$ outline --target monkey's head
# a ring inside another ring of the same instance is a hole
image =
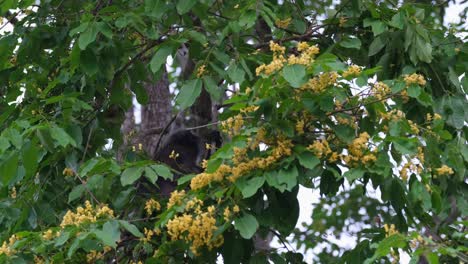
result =
[[[155,160],[165,163],[175,170],[176,170],[182,173],[199,173],[203,170],[198,165],[201,161],[204,151],[201,138],[190,131],[186,130],[179,130],[168,135],[161,148],[154,156]]]

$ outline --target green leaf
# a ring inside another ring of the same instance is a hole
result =
[[[242,13],[238,20],[238,22],[239,26],[244,27],[247,29],[248,29],[255,25],[255,22],[257,18],[257,12],[254,10],[247,10],[247,11]]]
[[[182,15],[188,12],[197,2],[196,0],[178,0],[176,7],[177,11],[178,14]]]
[[[369,57],[374,55],[376,54],[385,47],[386,43],[384,42],[382,37],[376,37],[372,42],[369,47],[368,55]]]
[[[379,35],[387,30],[387,28],[386,24],[379,20],[371,20],[367,18],[367,19],[364,20],[364,27],[372,26],[371,27],[375,37]]]
[[[202,87],[202,83],[201,79],[195,79],[187,82],[180,88],[180,91],[176,98],[176,102],[181,108],[181,110],[185,109],[189,107],[193,104],[200,94],[201,92]]]
[[[360,49],[362,43],[361,43],[360,39],[356,38],[346,38],[339,43],[340,45],[341,46],[345,48],[356,49]]]
[[[214,101],[218,101],[222,98],[223,92],[223,90],[219,88],[217,84],[215,82],[212,77],[208,76],[203,76],[204,87],[206,90],[211,96]]]
[[[388,25],[399,29],[403,29],[404,27],[404,12],[397,12],[392,18],[390,22],[388,22]]]
[[[341,140],[347,143],[351,143],[353,140],[355,136],[355,130],[351,127],[347,125],[337,125],[332,127],[333,130],[340,140]]]
[[[132,184],[137,180],[140,178],[144,168],[142,167],[129,167],[131,168],[127,168],[122,174],[120,180],[121,178],[121,182],[122,186],[124,186]]]
[[[259,225],[256,219],[253,215],[246,213],[241,217],[236,219],[235,218],[235,223],[234,225],[235,229],[239,231],[240,235],[245,239],[249,239],[252,238],[256,231],[259,226]]]
[[[57,247],[61,246],[67,242],[70,236],[70,232],[66,232],[67,231],[63,232],[60,232],[60,236],[57,238],[55,243],[54,246]]]
[[[121,226],[122,227],[128,231],[133,235],[136,237],[138,237],[140,238],[145,236],[140,232],[136,226],[126,221],[122,220],[119,221],[119,222]]]
[[[306,81],[306,70],[305,72],[306,67],[303,65],[293,64],[295,65],[288,65],[283,68],[282,75],[289,83],[292,87],[297,88],[298,88],[303,85]]]
[[[356,168],[352,168],[343,174],[343,175],[349,182],[353,182],[355,180],[363,177],[365,172],[363,169]]]
[[[145,176],[150,182],[154,184],[157,180],[158,176],[153,169],[149,167],[146,167],[144,168]]]
[[[368,259],[363,263],[365,264],[369,264],[373,263],[378,259],[389,254],[392,247],[393,248],[402,248],[406,246],[406,237],[401,234],[397,233],[386,238],[379,243],[377,244],[372,244],[373,247],[377,246],[377,249],[372,257]]]
[[[385,140],[388,141],[393,142],[393,146],[394,145],[396,150],[398,150],[401,154],[405,155],[409,154],[413,154],[417,153],[418,140],[414,138],[394,137],[389,137]]]
[[[39,146],[38,146],[33,142],[29,142],[23,146],[22,151],[22,161],[26,171],[26,177],[29,178],[29,177],[34,175],[36,172],[38,166],[39,150]]]
[[[420,89],[419,85],[413,85],[415,84],[411,85],[407,88],[408,95],[413,98],[418,98],[418,97],[421,93],[421,87]]]
[[[255,177],[248,180],[244,180],[244,178],[239,179],[241,180],[236,181],[235,185],[240,189],[244,198],[247,198],[253,196],[258,190],[258,189],[262,187],[265,181],[265,177]]]
[[[245,74],[244,70],[236,64],[232,64],[227,71],[228,75],[233,82],[241,84],[245,79]]]
[[[172,180],[173,174],[171,171],[167,166],[159,164],[155,164],[157,165],[152,165],[151,168],[161,177],[167,180]]]
[[[155,73],[159,71],[162,65],[165,65],[167,57],[172,54],[173,48],[173,46],[167,45],[161,45],[157,51],[153,56],[150,62],[150,68],[153,73]]]
[[[278,172],[277,175],[278,184],[285,187],[285,190],[290,191],[297,185],[298,171],[296,166],[292,166],[288,169],[283,169]]]
[[[105,245],[110,246],[114,248],[117,246],[116,242],[120,240],[120,237],[121,233],[119,227],[119,225],[117,221],[110,221],[105,223],[102,230],[95,230],[94,233],[98,239],[100,239],[104,244]]]
[[[0,163],[0,186],[7,186],[11,181],[17,175],[18,165],[19,156],[17,152],[13,152],[7,159]]]
[[[78,40],[78,44],[81,50],[85,50],[88,45],[96,40],[96,37],[98,32],[98,28],[96,23],[92,23],[84,32],[80,34],[80,36]]]
[[[314,169],[319,163],[320,165],[320,159],[319,159],[314,155],[308,151],[304,151],[297,156],[298,159],[300,164],[304,167],[310,169]]]
[[[65,147],[70,144],[71,145],[75,147],[76,147],[76,143],[74,139],[63,129],[60,127],[56,126],[52,126],[50,129],[50,134],[53,139],[55,139],[60,146]]]
[[[82,184],[75,186],[69,194],[68,199],[69,204],[71,202],[72,202],[77,199],[81,197],[81,196],[85,190],[85,186]]]

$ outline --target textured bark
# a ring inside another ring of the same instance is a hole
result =
[[[144,86],[148,96],[148,103],[141,108],[141,119],[140,142],[142,142],[144,150],[153,158],[160,135],[159,133],[153,132],[155,128],[163,128],[168,124],[171,119],[172,110],[171,103],[171,96],[169,90],[169,85],[167,72],[164,70],[160,79],[156,82],[148,81]]]
[[[124,152],[125,154],[127,148],[134,143],[132,139],[132,135],[134,134],[135,130],[135,129],[134,107],[133,104],[127,111],[125,114],[125,118],[123,124],[122,122],[121,131],[123,139],[123,143],[119,148],[118,152],[117,153],[117,160],[121,163],[124,159]]]

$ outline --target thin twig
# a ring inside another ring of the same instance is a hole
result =
[[[178,113],[172,117],[172,118],[164,128],[160,134],[160,136],[157,143],[154,153],[157,153],[158,150],[162,141],[163,136],[165,135],[170,125],[175,121],[178,116],[180,112]]]

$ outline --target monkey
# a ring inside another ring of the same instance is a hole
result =
[[[170,132],[166,139],[164,141],[162,146],[153,156],[154,160],[164,163],[176,171],[175,176],[172,181],[160,178],[157,180],[156,184],[159,188],[160,195],[167,197],[177,186],[176,180],[183,174],[200,173],[203,171],[199,164],[203,156],[204,151],[203,146],[202,139],[190,131],[182,129],[174,132]]]
[[[201,138],[188,130],[179,130],[169,134],[162,147],[158,150],[154,156],[155,160],[166,164],[173,169],[184,174],[193,173],[200,173],[202,170],[198,164],[200,163],[203,156],[203,144]]]

